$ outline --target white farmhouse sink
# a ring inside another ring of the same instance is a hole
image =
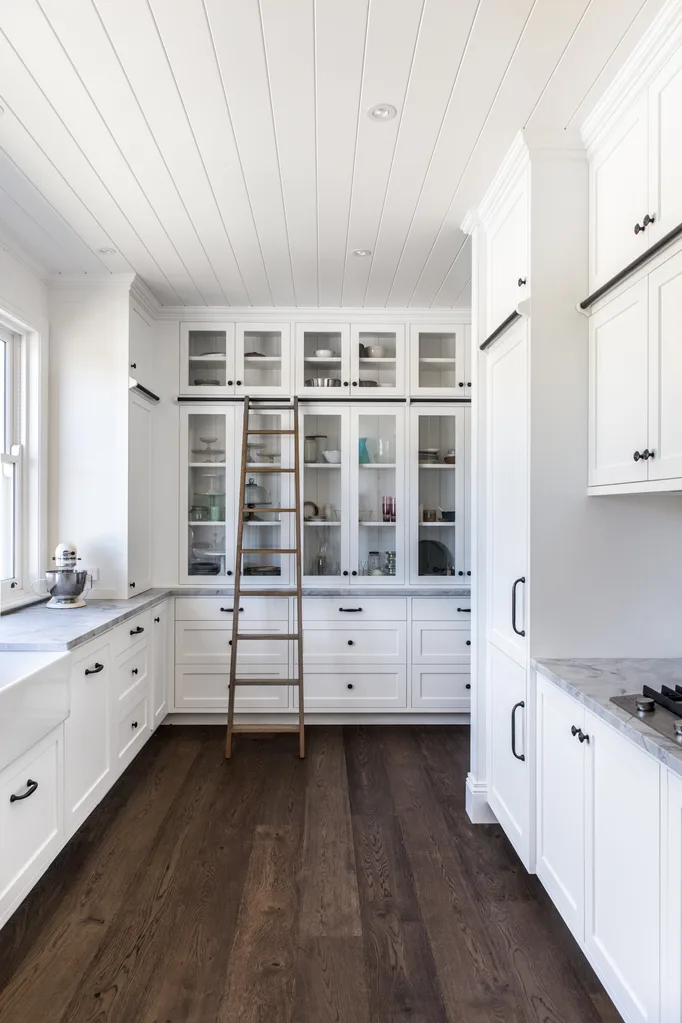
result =
[[[9,651],[0,653],[0,771],[46,735],[69,715],[70,705],[69,670],[69,652],[59,653]]]

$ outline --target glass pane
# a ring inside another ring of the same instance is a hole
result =
[[[244,336],[244,384],[247,388],[278,387],[282,386],[282,339],[280,331],[255,332],[247,331]]]
[[[0,552],[0,576],[1,580],[14,579],[16,570],[14,560],[15,544],[14,537],[15,519],[14,508],[15,472],[16,466],[11,463],[3,463],[0,469],[0,521],[1,529]]]
[[[383,387],[396,388],[396,335],[392,332],[379,333],[361,332],[359,336],[359,387],[381,388]]]
[[[312,576],[339,576],[342,570],[341,562],[342,504],[342,465],[344,454],[342,450],[341,431],[342,419],[338,414],[318,415],[306,414],[303,419],[304,439],[303,499],[304,506],[303,553],[304,574]]]
[[[456,527],[455,516],[457,469],[455,461],[457,419],[453,416],[425,415],[419,417],[419,576],[441,576],[455,574]]]
[[[244,577],[279,577],[283,575],[283,565],[287,565],[291,557],[270,552],[290,546],[287,527],[290,517],[268,509],[273,508],[290,507],[290,481],[288,476],[277,473],[250,471],[262,468],[291,467],[291,447],[288,437],[266,433],[260,434],[251,432],[247,446],[247,470],[245,476],[245,506],[248,510],[244,517],[243,549],[265,549],[265,553],[245,554],[242,564]],[[287,428],[282,416],[251,413],[249,419],[249,431],[264,430],[276,430]]]
[[[189,365],[188,369],[189,385],[193,387],[213,387],[226,385],[226,370],[227,344],[225,331],[207,330],[190,330],[189,335]]]
[[[328,331],[320,332],[304,331],[304,387],[341,387],[342,340],[340,331]]]
[[[419,334],[419,386],[423,388],[454,388],[456,384],[456,335],[452,333],[421,332]]]
[[[2,395],[2,417],[0,421],[0,452],[9,453],[7,444],[8,396],[7,392],[8,380],[8,359],[9,347],[6,341],[0,339],[0,392]]]
[[[387,576],[396,575],[396,522],[403,509],[397,507],[396,490],[396,417],[392,415],[361,415],[359,419],[358,462],[358,571],[360,575]]]
[[[225,522],[226,492],[226,421],[224,416],[201,413],[189,415],[188,444],[188,506],[187,510],[189,533],[188,571],[190,575],[213,575],[224,574],[226,570],[226,545]]]

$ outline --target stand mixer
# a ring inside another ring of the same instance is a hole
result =
[[[45,571],[45,583],[52,598],[47,602],[46,607],[64,609],[84,607],[86,603],[82,595],[87,583],[87,571],[78,569],[76,564],[79,560],[76,547],[73,543],[68,542],[57,544],[53,558],[56,567]]]

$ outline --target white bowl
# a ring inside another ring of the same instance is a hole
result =
[[[324,458],[326,462],[334,464],[340,463],[341,459],[341,452],[338,450],[331,450],[327,451],[322,452]]]
[[[314,352],[315,357],[322,358],[329,358],[333,357],[333,351],[329,349],[319,349]]]
[[[381,345],[373,345],[367,347],[367,356],[371,358],[380,358],[384,357],[384,347]]]

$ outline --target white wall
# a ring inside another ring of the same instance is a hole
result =
[[[48,326],[48,298],[46,281],[6,247],[0,239],[0,311],[8,313],[34,331],[39,332],[47,344]]]

